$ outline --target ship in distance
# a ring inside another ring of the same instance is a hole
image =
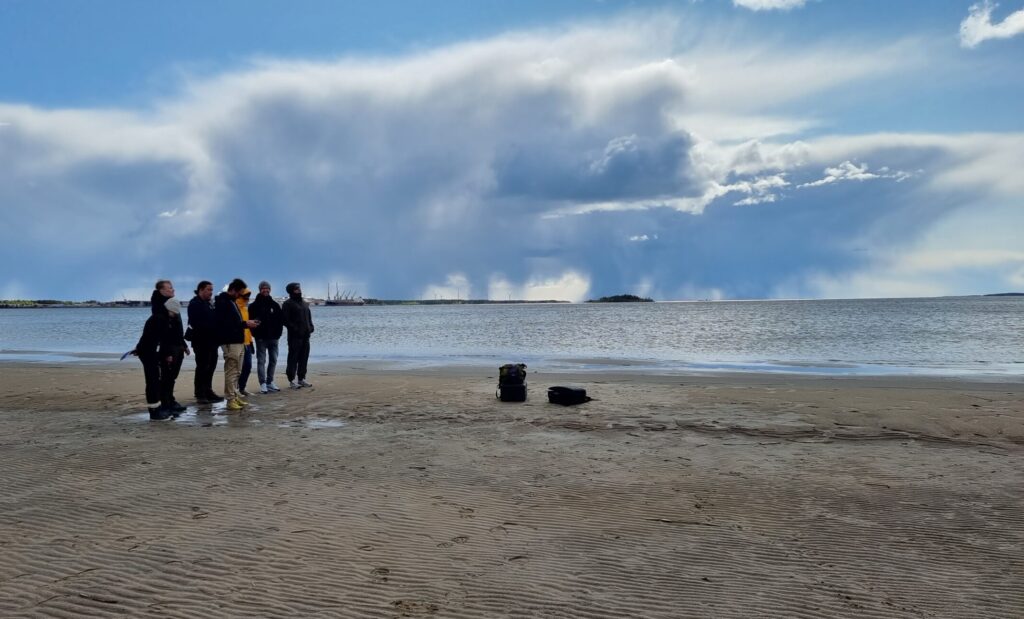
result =
[[[328,289],[328,294],[324,302],[327,306],[360,306],[365,305],[365,301],[361,296],[357,296],[354,292],[342,291],[336,287],[333,296],[331,293],[331,287],[329,284]]]

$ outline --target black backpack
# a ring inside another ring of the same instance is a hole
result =
[[[507,402],[521,402],[526,400],[527,396],[526,373],[526,364],[522,363],[515,364],[506,364],[499,367],[499,376],[498,391],[495,396],[502,401]]]

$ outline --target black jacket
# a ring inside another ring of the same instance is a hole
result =
[[[192,329],[192,342],[201,346],[214,346],[218,345],[216,314],[213,305],[209,302],[204,301],[198,296],[194,296],[188,306],[188,322]]]
[[[221,292],[215,299],[215,311],[217,335],[217,343],[221,345],[226,344],[245,344],[245,325],[234,299],[225,292]]]
[[[251,329],[252,336],[257,339],[263,339],[278,340],[282,335],[284,325],[282,307],[270,296],[257,295],[255,299],[248,306],[250,319],[260,320],[260,326]]]
[[[158,291],[154,291],[151,297],[151,315],[145,323],[142,335],[136,346],[135,350],[140,357],[159,355],[164,356],[178,354],[185,349],[187,345],[183,337],[183,329],[181,315],[168,312],[165,306],[166,298]]]
[[[282,305],[282,309],[284,321],[284,325],[288,330],[288,336],[290,339],[297,338],[307,338],[314,332],[314,328],[311,317],[311,312],[308,303],[301,299],[288,298]]]

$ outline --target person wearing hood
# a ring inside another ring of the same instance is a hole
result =
[[[168,280],[158,280],[151,297],[151,315],[147,320],[141,337],[133,351],[143,364],[146,383],[146,398],[151,420],[166,420],[187,409],[176,401],[173,393],[175,384],[184,356],[191,353],[184,339],[181,315],[181,304],[175,296],[174,284]]]
[[[261,281],[258,288],[259,292],[255,300],[249,305],[250,316],[260,322],[259,326],[251,330],[255,343],[257,372],[260,384],[260,392],[264,394],[280,391],[274,380],[279,348],[279,340],[283,332],[283,323],[282,308],[271,295],[271,285],[265,281]]]
[[[194,378],[194,394],[198,404],[210,404],[220,402],[224,399],[213,391],[212,383],[218,360],[218,345],[215,310],[213,303],[213,284],[209,281],[203,280],[198,283],[195,292],[195,296],[188,305],[188,322],[191,334],[191,340],[195,355],[196,366]]]
[[[244,337],[243,358],[239,378],[239,392],[241,396],[246,397],[250,395],[246,388],[248,380],[251,374],[253,354],[254,354],[253,338],[251,330],[247,327],[244,331]],[[246,287],[235,297],[235,302],[244,321],[248,323],[250,318],[249,313],[249,300],[251,296],[251,291]]]
[[[302,297],[301,285],[295,281],[285,286],[289,297],[282,305],[284,324],[288,331],[288,352],[286,372],[291,388],[296,389],[313,386],[306,381],[307,365],[310,352],[310,337],[314,331],[309,305]]]
[[[227,289],[216,297],[215,312],[218,343],[222,346],[224,361],[225,395],[228,410],[240,410],[248,404],[240,397],[239,380],[244,355],[245,337],[247,329],[260,326],[258,321],[245,319],[235,301],[247,287],[244,281],[236,278],[228,285]]]

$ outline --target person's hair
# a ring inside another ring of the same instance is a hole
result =
[[[198,283],[194,292],[197,296],[201,290],[208,286],[212,286],[212,282],[205,280],[203,280]]]
[[[169,280],[165,279],[161,279],[156,282],[154,289],[159,291],[165,284],[169,284],[172,282]]]
[[[290,296],[294,291],[295,289],[301,287],[300,283],[298,282],[292,282],[286,285],[286,291]]]
[[[247,285],[245,281],[239,278],[235,278],[229,283],[228,288],[229,291],[241,291],[247,288]]]
[[[272,289],[270,283],[264,280],[259,283],[258,288],[260,290],[264,288]]]

